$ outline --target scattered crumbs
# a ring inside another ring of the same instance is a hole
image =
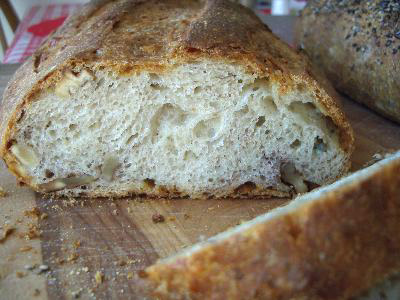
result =
[[[72,253],[68,256],[67,261],[70,262],[77,260],[77,258],[80,256],[75,252]]]
[[[64,259],[59,257],[59,258],[56,259],[56,263],[59,264],[59,265],[64,263],[66,261]]]
[[[165,222],[165,217],[162,215],[158,213],[156,213],[152,215],[152,219],[153,223],[161,223]]]
[[[129,265],[134,264],[138,262],[140,262],[140,261],[138,258],[137,260],[133,259],[128,259],[127,262]]]
[[[40,215],[40,219],[43,220],[48,218],[48,214],[47,213],[43,213]]]
[[[16,277],[19,278],[23,278],[26,274],[22,272],[18,271],[16,273]]]
[[[39,289],[35,289],[33,295],[34,296],[39,296],[40,294],[40,290]]]
[[[89,268],[87,267],[83,267],[82,270],[83,271],[87,273],[88,271],[89,273]]]
[[[22,252],[27,252],[31,250],[33,248],[30,246],[24,246],[20,248],[19,251]]]
[[[28,210],[24,211],[24,215],[28,217],[34,217],[39,218],[41,214],[40,210],[36,207],[35,207],[30,210]]]
[[[50,268],[46,265],[40,265],[39,268],[38,272],[39,274],[45,272],[47,272],[49,269]]]
[[[75,249],[79,248],[81,246],[81,242],[79,240],[75,240],[77,241],[74,241],[73,246]]]
[[[29,224],[28,227],[29,227],[29,231],[22,236],[25,237],[26,240],[29,240],[37,238],[41,236],[41,234],[40,230],[39,230],[37,225],[33,224]]]
[[[15,230],[15,228],[7,225],[6,224],[3,228],[3,233],[1,237],[0,235],[0,243],[4,242]]]
[[[176,217],[174,216],[169,216],[168,219],[170,221],[176,221]]]
[[[91,288],[89,288],[88,291],[89,295],[93,298],[95,297],[94,290]]]
[[[215,207],[208,207],[208,210],[211,211],[215,209]]]
[[[190,218],[190,215],[186,213],[184,215],[184,219],[186,220]]]
[[[118,266],[124,266],[128,263],[124,260],[119,260],[117,263]]]
[[[116,216],[117,214],[118,216],[118,212],[117,209],[114,209],[112,212],[112,214]]]
[[[127,275],[127,279],[129,280],[133,278],[133,272],[129,272]]]
[[[27,270],[32,270],[36,267],[33,265],[26,265],[23,267]]]
[[[390,150],[387,150],[387,152],[376,153],[372,155],[372,159],[367,162],[363,165],[364,168],[368,167],[383,159],[390,157],[393,154],[394,150],[392,152],[390,148]]]
[[[71,293],[71,296],[76,299],[79,298],[82,291],[82,288],[76,291],[72,291]]]
[[[101,284],[102,283],[104,278],[104,274],[100,271],[97,271],[95,275],[95,280],[97,284]]]
[[[7,195],[7,194],[1,186],[0,187],[0,197],[6,197]]]

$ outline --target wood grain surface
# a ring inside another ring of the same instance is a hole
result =
[[[134,273],[161,258],[177,252],[181,249],[285,203],[287,199],[229,200],[155,200],[138,198],[113,200],[109,199],[68,199],[60,200],[46,199],[24,187],[18,187],[15,180],[1,164],[0,169],[0,184],[8,194],[0,199],[0,299],[141,299],[133,278]],[[353,156],[353,171],[361,168],[372,159],[375,153],[384,153],[400,148],[400,126],[379,116],[360,105],[343,97],[343,106],[356,132],[356,150]],[[18,65],[0,65],[0,94]],[[166,217],[163,223],[153,223],[152,216],[157,213]],[[9,236],[2,238],[6,228],[14,228]]]

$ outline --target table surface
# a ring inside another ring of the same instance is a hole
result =
[[[82,299],[97,297],[97,299],[135,299],[136,291],[134,282],[131,278],[132,273],[154,262],[159,258],[172,254],[202,238],[206,238],[285,203],[287,199],[233,200],[145,200],[141,199],[99,200],[68,199],[64,200],[47,200],[25,187],[18,187],[14,177],[8,173],[3,164],[0,164],[0,184],[7,193],[6,197],[0,199],[0,235],[8,227],[15,229],[4,241],[0,241],[0,299],[54,299],[68,299],[78,295]],[[343,106],[355,131],[356,137],[356,150],[352,158],[353,170],[359,169],[377,153],[384,153],[394,149],[400,149],[400,126],[383,118],[349,99],[343,98]],[[267,17],[263,20],[272,24],[271,28],[289,42],[292,40],[291,31],[294,18]],[[0,94],[18,65],[0,65]],[[162,213],[166,218],[166,222],[158,224],[152,223],[151,216],[155,213]],[[383,288],[389,293],[398,291],[397,281],[391,281]],[[104,281],[96,284],[95,275],[98,271],[104,273]],[[374,299],[383,289],[376,289],[369,299]],[[49,270],[39,270],[40,265],[47,265]],[[35,267],[31,270],[26,270],[28,266]],[[387,289],[388,284],[393,290]]]

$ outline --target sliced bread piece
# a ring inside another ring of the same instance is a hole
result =
[[[73,196],[123,196],[135,193],[153,196],[236,197],[271,195],[288,196],[293,185],[298,192],[306,192],[308,183],[325,184],[343,175],[349,168],[349,158],[353,148],[353,133],[336,100],[336,94],[322,78],[315,76],[307,60],[296,53],[272,34],[268,28],[248,9],[228,1],[211,0],[207,1],[147,1],[120,0],[116,1],[94,1],[70,18],[17,72],[5,91],[2,107],[0,131],[2,139],[0,153],[11,171],[22,181],[38,191]]]
[[[400,271],[400,172],[400,151],[398,153],[326,187],[320,188],[297,198],[285,206],[273,210],[233,229],[220,234],[194,246],[175,256],[162,260],[139,273],[150,294],[158,299],[302,299],[347,299],[357,295],[369,287],[395,272]]]

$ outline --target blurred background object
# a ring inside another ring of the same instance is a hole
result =
[[[66,18],[70,14],[88,0],[0,0],[0,62],[7,63],[21,63],[35,51],[35,50],[49,34],[63,24]],[[294,15],[305,6],[307,0],[230,0],[242,4],[256,11],[259,16],[266,15]]]
[[[87,0],[0,0],[0,61],[4,63],[14,63],[23,62],[26,58],[30,56],[46,37],[50,33],[62,24],[66,17]]]

